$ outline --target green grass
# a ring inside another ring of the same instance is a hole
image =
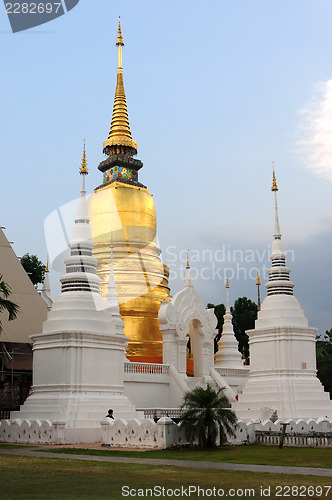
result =
[[[40,500],[74,499],[78,500],[91,499],[96,500],[110,498],[117,500],[125,498],[122,494],[122,488],[125,484],[136,491],[136,498],[143,497],[139,493],[138,489],[152,488],[157,485],[166,489],[186,488],[193,486],[204,488],[222,488],[228,494],[230,488],[242,490],[231,498],[262,498],[260,491],[261,487],[266,488],[271,487],[271,492],[268,498],[274,500],[284,495],[276,496],[276,488],[284,485],[291,486],[313,487],[331,485],[331,478],[311,476],[283,475],[260,473],[190,469],[162,466],[148,466],[132,464],[122,464],[102,463],[89,461],[67,460],[59,458],[49,459],[2,455],[0,450],[1,498],[8,500]],[[332,498],[331,492],[328,497],[321,495],[303,495],[301,498]],[[255,495],[244,494],[244,489],[251,489],[255,490]],[[202,498],[202,495],[193,494],[187,498],[195,499]],[[160,498],[179,498],[179,496],[165,495]],[[144,498],[158,498],[150,494]],[[288,495],[298,499],[298,495]]]
[[[115,451],[111,449],[90,450],[86,449],[62,448],[46,450],[55,453],[80,454],[110,456],[169,459],[202,461],[221,462],[264,465],[285,466],[318,467],[319,468],[332,468],[332,454],[330,449],[308,448],[284,448],[280,450],[277,446],[266,446],[248,445],[246,446],[226,446],[220,449],[208,451],[183,449],[179,450],[170,449],[166,450],[132,451]]]

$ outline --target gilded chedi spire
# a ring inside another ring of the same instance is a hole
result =
[[[124,44],[123,38],[121,30],[120,19],[119,22],[116,44],[118,47],[118,63],[117,82],[114,101],[112,118],[110,131],[107,139],[103,145],[103,152],[110,155],[119,154],[128,154],[132,156],[137,154],[137,142],[132,139],[129,122],[125,92],[124,88],[122,62],[122,48]]]
[[[119,61],[117,73],[117,82],[110,134],[104,145],[104,151],[108,156],[97,167],[103,174],[103,183],[96,187],[89,199],[89,213],[91,220],[92,237],[94,244],[93,254],[98,260],[97,274],[101,279],[101,292],[103,297],[108,300],[108,304],[117,309],[116,301],[119,305],[121,317],[124,322],[124,333],[129,338],[127,356],[131,361],[154,362],[162,363],[162,335],[159,328],[158,314],[161,302],[169,300],[168,267],[161,262],[160,255],[161,251],[157,244],[156,213],[154,201],[146,186],[138,182],[138,171],[143,167],[143,163],[133,156],[137,151],[137,143],[131,138],[123,80],[122,59],[122,48],[124,43],[119,23],[116,42],[118,49]],[[117,297],[114,296],[115,280]],[[113,262],[113,270],[110,274]]]

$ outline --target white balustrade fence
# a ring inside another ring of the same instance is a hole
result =
[[[139,363],[124,363],[124,374],[139,374],[160,375],[168,375],[169,371],[169,365],[165,364],[159,364]]]

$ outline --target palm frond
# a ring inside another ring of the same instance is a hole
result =
[[[191,442],[198,441],[199,446],[209,448],[214,446],[219,432],[222,434],[223,441],[229,435],[234,435],[234,429],[236,425],[237,418],[234,412],[228,408],[229,402],[221,387],[217,392],[208,384],[206,388],[196,387],[191,391],[186,392],[183,398],[183,403],[180,407],[185,410],[184,414],[180,417],[180,426],[184,431],[187,439]]]
[[[8,299],[11,293],[11,289],[9,285],[5,282],[3,281],[2,276],[0,273],[0,313],[4,311],[7,311],[9,315],[9,321],[10,321],[16,318],[19,310],[19,306],[13,302],[9,300]],[[0,331],[2,330],[1,321],[0,322]]]

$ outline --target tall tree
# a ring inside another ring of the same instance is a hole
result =
[[[46,268],[44,264],[40,261],[36,255],[31,255],[27,252],[21,259],[21,263],[28,275],[30,279],[35,286],[39,283],[43,282],[45,275],[45,270]]]
[[[4,312],[2,311],[7,311],[9,316],[10,321],[16,318],[19,308],[19,306],[13,302],[9,300],[8,299],[11,293],[11,289],[9,285],[3,281],[3,277],[0,273],[0,313]],[[0,334],[2,330],[2,324],[0,319]]]
[[[326,332],[323,339],[317,337],[317,348],[316,352],[317,358],[317,375],[324,387],[326,391],[330,393],[330,399],[332,396],[332,328]]]
[[[237,419],[235,413],[229,408],[229,402],[221,387],[217,392],[208,384],[206,388],[196,387],[191,391],[185,393],[181,408],[186,411],[180,418],[180,426],[185,432],[186,437],[188,441],[193,442],[197,440],[200,448],[211,448],[215,447],[219,429],[221,445],[226,441],[228,435],[234,435],[234,431]]]
[[[239,297],[235,302],[233,307],[231,307],[231,310],[233,318],[233,322],[234,332],[239,344],[239,350],[242,354],[243,351],[246,358],[249,356],[249,347],[248,342],[249,338],[245,332],[247,330],[253,329],[255,325],[255,321],[257,317],[257,305],[249,299],[245,297]]]

